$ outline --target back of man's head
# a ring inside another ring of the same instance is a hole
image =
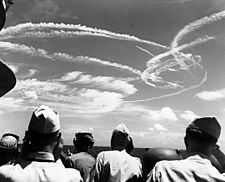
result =
[[[8,162],[13,159],[16,159],[19,153],[18,146],[19,140],[19,136],[12,133],[5,133],[0,140],[0,165],[6,164]]]
[[[196,146],[191,149],[192,150],[198,150],[202,148],[202,150],[204,150],[211,146],[215,145],[217,142],[221,132],[221,127],[216,118],[214,117],[205,117],[201,118],[198,118],[193,121],[187,128],[186,130],[185,143],[188,148],[187,144],[188,145],[191,144]],[[189,144],[188,144],[187,140],[189,140]]]
[[[87,131],[81,131],[77,133],[75,133],[75,136],[73,140],[73,143],[75,147],[78,151],[76,152],[86,152],[93,147],[94,143],[94,139],[92,133],[91,133]]]
[[[116,149],[121,150],[126,149],[128,147],[130,140],[129,135],[130,133],[128,129],[125,125],[125,124],[122,123],[120,124],[113,130],[111,140],[111,147],[114,151]]]
[[[26,132],[25,141],[28,143],[30,143],[33,150],[38,150],[46,146],[46,145],[50,145],[57,140],[58,144],[60,141],[61,135],[60,130],[60,126],[59,115],[54,111],[47,106],[43,105],[42,105],[33,112],[28,128],[28,131]]]

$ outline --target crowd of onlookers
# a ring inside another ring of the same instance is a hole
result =
[[[19,145],[19,136],[12,133],[5,133],[0,140],[0,182],[140,182],[213,182],[225,182],[225,176],[217,160],[213,157],[218,148],[217,142],[221,132],[221,126],[215,117],[207,117],[197,118],[187,126],[184,141],[187,150],[182,151],[170,149],[157,148],[146,151],[140,159],[131,155],[134,148],[133,141],[128,128],[123,124],[118,125],[112,132],[110,144],[111,146],[111,151],[102,151],[95,157],[89,154],[94,144],[94,138],[90,132],[81,131],[75,134],[75,138],[73,139],[74,151],[67,156],[63,151],[63,138],[60,123],[59,114],[47,106],[43,105],[33,111],[29,124],[21,145]],[[15,76],[5,63],[0,60],[0,97],[12,89],[16,85],[16,80]],[[13,0],[0,0],[0,31],[5,24],[5,13],[13,2]]]
[[[225,181],[225,177],[216,166],[212,164],[210,158],[218,149],[217,141],[221,133],[221,129],[220,125],[215,117],[207,117],[197,118],[187,126],[184,140],[186,148],[186,156],[182,155],[179,151],[169,149],[157,148],[157,150],[149,150],[144,153],[141,159],[132,156],[131,153],[134,148],[133,141],[129,131],[125,124],[121,123],[112,131],[111,140],[111,151],[101,151],[95,158],[90,153],[94,143],[94,138],[92,133],[85,131],[77,132],[73,140],[74,151],[67,156],[63,151],[63,141],[60,123],[59,114],[47,106],[43,105],[33,111],[21,148],[19,145],[19,137],[11,133],[4,133],[0,141],[0,181],[21,182],[32,181],[36,182],[45,181],[53,182],[57,181],[100,182],[125,182],[162,181],[166,182],[175,181]]]

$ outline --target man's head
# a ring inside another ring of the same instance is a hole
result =
[[[25,142],[29,143],[31,151],[41,151],[46,150],[51,153],[55,153],[54,152],[58,146],[59,147],[61,139],[60,122],[58,113],[57,113],[48,107],[49,106],[42,105],[33,112],[28,128],[28,130],[25,137]]]
[[[16,135],[12,133],[5,133],[0,140],[0,165],[1,165],[5,164],[11,160],[16,158],[17,157],[19,153],[18,148],[19,136]]]
[[[86,152],[93,147],[94,143],[94,139],[92,135],[92,133],[86,131],[82,131],[77,133],[76,132],[74,139],[73,138],[73,143],[77,152]]]
[[[187,150],[188,153],[193,152],[200,152],[209,155],[217,148],[217,145],[216,144],[221,132],[221,127],[216,118],[214,117],[205,117],[201,118],[198,118],[193,121],[187,128],[186,130],[185,143]]]
[[[113,130],[111,140],[111,146],[112,150],[121,150],[125,149],[129,146],[130,142],[130,133],[128,129],[125,125],[125,124],[122,123],[120,124]]]

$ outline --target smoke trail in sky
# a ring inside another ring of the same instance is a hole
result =
[[[204,73],[204,77],[200,83],[187,88],[184,88],[178,91],[170,93],[171,94],[167,94],[155,97],[145,99],[141,99],[128,101],[123,101],[123,103],[129,103],[144,102],[150,101],[157,100],[173,96],[179,95],[187,91],[189,91],[193,89],[197,88],[203,85],[207,80],[207,72],[206,70],[202,70],[206,73]]]
[[[36,56],[43,57],[49,59],[55,59],[67,61],[72,62],[76,62],[95,63],[100,64],[106,66],[114,67],[122,70],[126,70],[131,72],[140,76],[142,73],[142,72],[129,66],[102,60],[97,58],[93,58],[85,56],[81,56],[75,57],[71,55],[63,53],[56,53],[50,54],[46,51],[42,49],[35,49],[34,47],[13,43],[8,42],[4,42],[0,41],[0,48],[6,50],[13,52],[20,52],[25,53],[32,56]]]
[[[213,23],[222,19],[225,17],[225,10],[220,12],[219,12],[212,15],[208,17],[208,16],[205,17],[191,23],[187,25],[181,30],[178,33],[174,38],[171,44],[172,49],[173,48],[177,47],[179,42],[185,35],[194,31],[200,28],[205,25]]]
[[[94,63],[119,69],[125,70],[131,72],[141,78],[144,83],[154,88],[167,89],[174,89],[175,92],[151,98],[131,101],[124,101],[125,103],[134,102],[150,101],[167,97],[178,95],[184,92],[201,86],[207,79],[207,71],[203,69],[199,62],[200,60],[200,56],[196,56],[189,53],[181,53],[181,51],[212,40],[215,38],[206,36],[185,44],[179,46],[179,41],[186,35],[206,25],[217,21],[225,17],[225,10],[207,17],[202,18],[187,25],[181,30],[180,30],[171,43],[171,47],[169,47],[150,41],[126,34],[117,33],[109,31],[80,25],[48,23],[40,23],[36,24],[32,23],[25,23],[3,29],[0,33],[0,48],[3,49],[14,52],[22,52],[34,56],[40,56],[48,59],[75,62]],[[129,41],[137,43],[144,43],[144,44],[162,48],[165,52],[155,56],[149,51],[139,46],[135,47],[153,57],[145,63],[147,67],[143,72],[129,66],[92,57],[80,56],[75,57],[69,54],[56,52],[51,54],[42,49],[37,49],[31,46],[29,46],[2,41],[13,38],[49,38],[53,37],[68,38],[73,38],[79,36],[90,36],[110,38],[111,39]],[[186,88],[182,85],[181,81],[167,81],[162,77],[162,73],[172,71],[189,71],[192,66],[195,66],[205,73],[203,78],[200,83]],[[139,78],[131,78],[137,80]]]
[[[212,37],[206,37],[204,38],[200,38],[194,41],[187,44],[184,44],[179,47],[174,48],[164,53],[158,55],[149,60],[146,64],[147,65],[147,69],[142,73],[142,80],[148,85],[155,87],[164,89],[165,88],[170,88],[174,89],[179,88],[184,88],[176,82],[170,82],[165,80],[161,77],[159,75],[163,72],[168,71],[168,69],[173,68],[176,66],[180,66],[179,70],[180,69],[187,70],[192,66],[195,65],[199,66],[199,63],[195,61],[196,57],[191,55],[192,54],[185,54],[178,52],[183,50],[211,40],[214,38]],[[168,59],[162,60],[162,59],[174,54],[177,56],[173,59]]]
[[[48,23],[40,23],[36,24],[30,23],[23,23],[25,24],[21,24],[3,29],[0,33],[0,37],[4,37],[5,36],[10,38],[10,36],[21,33],[31,31],[38,31],[50,28],[61,29],[68,29],[84,31],[83,34],[85,31],[88,35],[92,36],[96,36],[95,35],[104,37],[105,36],[109,38],[121,40],[133,41],[141,43],[150,44],[148,45],[157,46],[166,49],[168,49],[168,47],[157,43],[138,38],[139,37],[132,36],[127,34],[123,34],[115,33],[110,31],[94,28],[84,26],[80,25],[65,24],[61,23],[62,24]]]
[[[153,54],[147,50],[139,46],[136,46],[137,48],[143,52],[144,52],[148,54],[153,57],[154,57],[154,54]]]

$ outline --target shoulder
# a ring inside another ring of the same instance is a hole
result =
[[[185,162],[184,160],[173,160],[169,161],[167,160],[164,160],[160,161],[156,163],[154,168],[157,170],[160,170],[168,168],[178,168],[183,166]]]
[[[82,182],[83,180],[81,176],[79,171],[75,169],[69,168],[67,168],[66,171],[67,175],[70,179],[71,181]]]

